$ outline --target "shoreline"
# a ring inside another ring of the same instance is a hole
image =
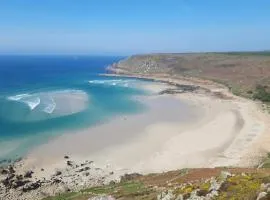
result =
[[[219,99],[224,99],[230,100],[235,103],[240,110],[244,110],[244,112],[250,112],[249,115],[254,115],[258,122],[254,124],[256,130],[258,126],[261,126],[259,133],[256,138],[251,137],[255,135],[251,133],[249,135],[251,138],[248,139],[252,141],[252,143],[238,161],[234,166],[241,167],[256,167],[261,164],[262,160],[265,158],[267,153],[270,152],[270,146],[268,145],[270,141],[270,136],[267,134],[270,130],[270,122],[269,118],[266,113],[262,109],[263,103],[235,95],[230,91],[228,87],[224,85],[211,80],[196,78],[198,77],[190,77],[177,75],[173,76],[166,74],[147,74],[129,73],[128,71],[112,67],[108,67],[108,71],[114,73],[100,74],[100,76],[119,77],[136,78],[144,80],[148,80],[160,82],[180,87],[186,85],[199,86],[203,95],[212,96]],[[226,152],[229,157],[230,152]],[[225,156],[223,159],[224,160],[228,159]],[[210,166],[215,168],[215,165]]]
[[[246,166],[250,167],[258,164],[258,153],[250,159],[250,152],[253,152],[259,140],[266,135],[261,133],[266,130],[266,126],[257,131],[250,141],[246,141],[248,133],[262,116],[255,103],[245,99],[232,95],[225,86],[212,84],[208,81],[198,80],[194,82],[184,79],[184,80],[158,76],[144,76],[136,75],[128,76],[122,75],[107,75],[110,76],[115,76],[148,79],[154,80],[153,85],[147,88],[159,93],[158,91],[165,91],[165,88],[156,86],[161,82],[171,88],[180,87],[180,91],[175,91],[161,95],[159,94],[150,101],[156,98],[172,98],[178,101],[183,101],[189,104],[193,107],[204,110],[200,120],[195,123],[180,124],[167,122],[158,121],[154,123],[149,120],[149,124],[140,132],[144,133],[138,135],[131,140],[111,147],[89,156],[72,156],[65,154],[68,158],[64,158],[64,151],[60,153],[61,157],[60,161],[56,165],[52,165],[49,170],[48,164],[37,166],[29,164],[33,161],[31,157],[27,157],[15,164],[16,171],[23,173],[29,169],[34,171],[33,178],[40,180],[44,178],[49,184],[36,190],[30,195],[41,197],[39,193],[51,195],[48,190],[52,190],[53,194],[66,190],[65,185],[68,185],[68,189],[77,190],[86,187],[109,183],[111,180],[118,180],[123,175],[127,173],[147,173],[167,171],[182,168],[230,166]],[[202,81],[199,85],[199,88],[193,92],[186,92],[181,90],[181,85],[189,85],[198,86],[197,81]],[[54,146],[49,146],[41,148],[40,153],[45,151],[63,143],[63,138],[57,138]],[[50,180],[54,181],[59,179],[62,181],[57,185],[50,185]],[[115,123],[113,121],[111,126],[109,126],[104,130],[108,131],[115,127]],[[249,114],[250,110],[259,115],[254,118]],[[107,162],[109,158],[114,158],[116,162]],[[81,169],[89,168],[89,170],[82,171],[78,173]],[[134,116],[128,116],[127,120],[132,119]],[[83,137],[79,141],[84,141],[87,137]],[[148,152],[149,145],[154,145]],[[57,171],[61,171],[60,175],[56,176]],[[258,125],[263,126],[260,119]],[[133,130],[131,124],[128,130]],[[174,133],[168,136],[168,131]],[[77,138],[74,134],[71,140]],[[120,123],[126,121],[121,118]],[[154,140],[157,136],[159,132],[158,140]],[[261,149],[257,147],[257,151],[261,152]],[[49,151],[48,156],[54,153]],[[43,156],[37,153],[36,157]],[[80,182],[82,185],[75,185]],[[246,147],[249,151],[245,152]],[[178,105],[171,105],[174,107]],[[58,188],[60,184],[60,191]]]

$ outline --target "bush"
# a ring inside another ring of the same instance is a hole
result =
[[[256,99],[260,100],[264,102],[270,102],[270,92],[267,91],[268,86],[267,88],[267,86],[257,85],[255,92],[253,96],[254,99]]]

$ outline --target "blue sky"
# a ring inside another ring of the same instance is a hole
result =
[[[46,0],[42,1],[32,0],[0,0],[0,53],[53,54],[109,54],[122,55],[138,53],[175,52],[226,51],[259,50],[270,50],[270,0]]]

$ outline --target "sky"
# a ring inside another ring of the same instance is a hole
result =
[[[32,0],[0,0],[0,54],[95,54],[126,55],[142,53],[190,52],[241,51],[270,50],[270,0],[46,0],[42,1]]]

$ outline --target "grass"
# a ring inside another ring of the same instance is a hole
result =
[[[155,194],[155,192],[149,188],[145,187],[143,183],[139,182],[135,182],[131,181],[132,182],[127,182],[115,184],[105,185],[106,186],[93,187],[79,191],[80,192],[72,192],[61,194],[57,196],[45,198],[44,200],[85,200],[90,199],[88,198],[92,196],[107,195],[111,195],[115,197],[115,198],[128,197],[132,199],[134,199],[138,197],[147,196],[151,194]]]
[[[88,188],[77,192],[71,192],[43,199],[44,200],[87,200],[91,197],[95,197],[103,195],[110,195],[116,199],[127,200],[156,200],[158,195],[171,191],[175,198],[182,195],[184,199],[190,196],[196,190],[200,196],[205,196],[211,192],[211,183],[210,178],[214,177],[217,182],[222,184],[219,190],[219,195],[214,198],[216,200],[225,200],[229,199],[236,200],[255,200],[260,192],[268,190],[262,188],[262,183],[266,184],[270,183],[270,171],[267,169],[256,169],[258,170],[230,168],[225,170],[235,175],[233,175],[221,180],[219,177],[224,169],[215,168],[213,169],[186,169],[157,174],[152,174],[140,176],[128,181],[123,181],[119,183]],[[268,155],[270,159],[270,152]]]
[[[217,54],[229,55],[236,56],[270,56],[270,51],[250,51],[242,52],[238,51],[240,52],[234,51],[236,52],[226,52],[214,53]]]

